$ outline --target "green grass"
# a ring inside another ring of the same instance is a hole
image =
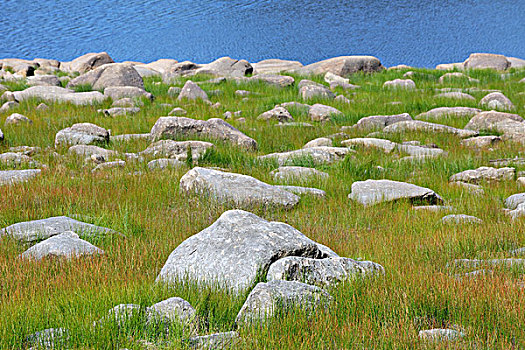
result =
[[[100,257],[74,259],[70,261],[47,260],[36,263],[16,258],[27,248],[5,237],[0,244],[0,349],[23,349],[27,335],[43,329],[62,327],[70,330],[68,349],[140,349],[141,338],[156,342],[163,348],[183,348],[184,330],[175,330],[169,337],[146,325],[140,317],[119,328],[112,324],[93,327],[114,305],[131,302],[145,307],[175,295],[190,301],[201,317],[200,334],[230,331],[247,294],[235,296],[218,287],[199,287],[191,283],[180,283],[171,288],[155,284],[155,279],[171,251],[187,238],[212,224],[230,205],[213,202],[208,196],[186,196],[178,190],[179,179],[190,169],[191,161],[185,168],[150,172],[144,163],[129,162],[124,169],[92,176],[91,167],[67,154],[67,149],[53,149],[54,138],[57,131],[79,122],[90,122],[111,130],[111,134],[148,133],[156,120],[178,105],[188,111],[187,117],[200,119],[219,118],[226,111],[241,110],[246,122],[227,121],[257,141],[260,149],[251,152],[211,139],[216,146],[199,161],[200,166],[214,166],[249,175],[274,184],[269,172],[277,167],[277,163],[257,161],[257,155],[298,149],[312,139],[338,133],[342,126],[353,125],[364,116],[409,113],[412,117],[436,107],[451,106],[479,107],[475,101],[434,100],[436,87],[499,89],[515,103],[517,115],[525,116],[522,71],[503,81],[495,71],[470,71],[470,76],[481,81],[473,84],[460,79],[438,84],[438,77],[446,72],[416,69],[416,91],[382,90],[384,81],[402,77],[406,70],[352,75],[349,81],[362,89],[342,93],[354,102],[348,104],[319,100],[307,102],[330,104],[344,113],[335,120],[309,128],[295,127],[282,128],[256,120],[256,116],[282,102],[299,101],[297,87],[277,88],[254,82],[201,85],[206,91],[220,89],[223,93],[210,99],[223,105],[218,109],[202,102],[181,102],[166,94],[169,87],[157,78],[145,79],[145,88],[157,97],[153,102],[145,101],[138,115],[110,118],[96,111],[111,106],[111,100],[91,107],[49,103],[49,111],[35,111],[39,101],[26,101],[0,118],[3,122],[10,113],[18,112],[33,120],[33,125],[1,126],[6,138],[0,145],[0,153],[21,145],[39,146],[44,150],[33,158],[49,166],[42,176],[28,183],[0,188],[0,228],[18,222],[60,215],[82,215],[84,221],[108,227],[125,234],[92,241],[107,253]],[[385,266],[385,277],[347,282],[329,291],[335,299],[331,306],[310,316],[300,309],[278,314],[264,325],[239,329],[241,337],[240,349],[354,349],[443,348],[447,345],[421,343],[416,335],[422,329],[460,325],[468,335],[453,348],[525,348],[523,271],[496,269],[494,274],[474,279],[455,280],[456,270],[445,267],[454,258],[506,258],[509,250],[525,246],[525,223],[521,220],[512,221],[501,211],[505,197],[523,191],[514,181],[484,184],[485,196],[475,196],[448,184],[448,178],[457,172],[488,165],[491,159],[524,156],[525,146],[506,142],[491,150],[475,151],[461,146],[457,137],[442,134],[410,133],[401,135],[383,135],[395,142],[417,140],[427,145],[432,143],[448,152],[447,156],[420,163],[399,163],[400,152],[388,153],[362,148],[341,162],[316,167],[330,174],[329,181],[313,180],[301,184],[326,190],[326,200],[304,196],[297,207],[289,211],[255,208],[251,211],[269,220],[286,222],[342,256],[371,260]],[[408,203],[388,203],[366,208],[347,199],[353,182],[372,178],[404,181],[431,188],[441,195],[455,212],[478,216],[484,225],[441,225],[438,220],[447,213],[414,211]],[[121,152],[140,152],[149,145],[144,140],[107,144],[103,146]],[[446,118],[436,122],[463,128],[470,118]],[[312,123],[304,110],[289,109],[296,121]],[[234,94],[240,88],[257,94],[245,101]],[[13,90],[26,88],[21,83],[4,83]],[[350,130],[349,137],[365,137],[366,133]],[[312,166],[310,159],[299,159],[297,165]],[[486,93],[471,93],[479,101]],[[210,77],[197,77],[192,80],[204,81]],[[399,100],[401,105],[387,104]],[[184,78],[175,86],[183,86]]]

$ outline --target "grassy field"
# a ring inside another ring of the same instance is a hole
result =
[[[55,132],[79,122],[90,122],[111,130],[112,135],[149,132],[156,120],[178,105],[188,111],[187,117],[202,119],[221,117],[224,112],[241,110],[246,122],[228,121],[260,144],[257,152],[250,152],[210,139],[216,146],[198,165],[220,167],[274,184],[269,172],[278,164],[257,161],[258,155],[301,148],[307,141],[340,132],[342,126],[355,124],[360,118],[371,115],[408,113],[413,117],[438,106],[476,106],[485,92],[471,92],[477,101],[434,99],[436,87],[498,89],[514,102],[517,114],[525,117],[525,84],[517,82],[525,76],[525,71],[515,71],[505,80],[496,72],[474,71],[469,74],[481,82],[453,81],[440,85],[437,78],[445,72],[416,69],[417,91],[383,90],[383,82],[401,77],[406,70],[352,76],[350,82],[361,86],[360,90],[341,92],[354,102],[347,104],[331,101],[308,101],[332,105],[344,113],[330,122],[309,127],[280,127],[256,120],[256,116],[282,102],[299,101],[297,87],[274,88],[261,83],[202,85],[203,89],[223,91],[210,99],[223,105],[216,109],[202,102],[180,102],[167,94],[169,86],[154,78],[145,79],[146,89],[157,97],[153,102],[146,101],[137,115],[111,118],[96,112],[100,108],[109,108],[111,101],[95,106],[78,107],[52,103],[47,111],[35,111],[39,101],[28,101],[1,117],[2,121],[13,111],[33,119],[33,125],[1,126],[5,136],[0,152],[6,152],[10,146],[40,146],[44,150],[33,158],[49,166],[40,177],[27,183],[0,187],[0,228],[19,222],[61,215],[81,217],[83,221],[114,229],[126,235],[91,241],[107,253],[101,257],[33,262],[17,258],[27,248],[5,237],[0,241],[0,349],[24,349],[27,335],[43,329],[63,327],[69,329],[69,349],[142,349],[141,339],[157,343],[160,348],[184,348],[182,329],[167,337],[139,320],[119,329],[116,325],[93,326],[111,307],[125,302],[147,306],[175,295],[190,301],[201,317],[200,334],[235,330],[235,318],[248,294],[234,295],[213,286],[205,289],[190,285],[169,288],[153,283],[171,251],[188,237],[211,225],[229,206],[216,203],[205,197],[183,195],[179,191],[179,180],[190,168],[150,172],[145,163],[128,162],[125,168],[96,175],[81,160],[67,155],[67,149],[53,149]],[[418,140],[425,144],[433,143],[448,152],[446,156],[422,162],[399,162],[400,153],[389,154],[362,148],[342,162],[317,168],[330,174],[330,179],[296,183],[326,190],[326,200],[304,196],[296,208],[289,211],[255,208],[251,211],[265,219],[286,222],[314,240],[328,246],[341,256],[371,260],[385,266],[385,277],[347,282],[329,291],[335,299],[329,308],[309,316],[300,310],[278,315],[261,327],[241,328],[238,349],[352,349],[447,348],[448,344],[426,343],[418,339],[419,329],[461,327],[467,335],[451,348],[502,349],[525,348],[525,279],[522,271],[496,268],[494,273],[476,278],[455,279],[454,274],[464,272],[447,268],[447,263],[458,258],[507,258],[509,250],[525,246],[525,223],[521,220],[513,221],[502,212],[504,198],[524,190],[513,181],[484,184],[485,194],[479,197],[448,184],[449,177],[457,172],[488,165],[490,159],[523,156],[525,145],[504,142],[493,150],[477,151],[460,146],[460,138],[444,134],[414,133],[384,136],[394,141]],[[481,225],[442,225],[438,219],[447,214],[413,210],[408,203],[389,203],[366,208],[347,199],[353,181],[384,178],[408,182],[433,189],[454,209],[450,212],[473,215],[483,220]],[[139,152],[149,145],[144,141],[109,143],[108,148],[123,152]],[[437,122],[464,128],[467,118],[445,118]],[[296,121],[311,122],[304,111],[289,109]],[[254,92],[247,100],[234,94],[238,88]],[[353,131],[349,137],[364,137],[366,133]],[[19,84],[4,83],[13,89],[25,87]],[[297,165],[310,165],[307,159]],[[203,75],[192,80],[207,80]]]

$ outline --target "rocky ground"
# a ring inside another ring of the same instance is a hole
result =
[[[525,229],[525,60],[493,54],[472,54],[465,62],[439,65],[433,70],[402,66],[384,68],[376,57],[360,56],[337,57],[305,66],[298,62],[274,59],[254,63],[225,57],[205,65],[166,59],[146,64],[137,62],[114,63],[107,53],[89,53],[70,62],[42,59],[0,59],[0,194],[0,348],[222,349],[267,348],[305,349],[442,347],[473,348],[524,348]]]

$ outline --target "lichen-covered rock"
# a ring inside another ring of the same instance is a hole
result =
[[[66,232],[53,236],[41,242],[36,244],[21,254],[21,258],[28,258],[38,260],[49,257],[58,257],[71,258],[86,255],[104,254],[104,251],[84,240],[79,238],[79,237],[75,232],[67,231]]]
[[[32,179],[41,174],[41,169],[28,169],[26,170],[4,170],[0,171],[0,186],[5,185],[11,185],[19,183],[26,182]],[[1,235],[1,230],[0,233]]]
[[[383,133],[392,133],[415,132],[444,133],[447,133],[455,135],[461,138],[466,138],[479,135],[476,131],[456,128],[445,125],[432,123],[418,120],[410,120],[408,121],[401,121],[397,123],[389,125],[383,129]]]
[[[205,121],[182,117],[160,117],[151,130],[151,135],[154,140],[165,139],[176,139],[180,137],[187,137],[196,136],[207,137],[233,143],[249,149],[257,149],[257,142],[229,124],[222,119],[214,118]]]
[[[251,292],[238,314],[236,318],[236,323],[240,326],[246,324],[263,322],[274,315],[278,308],[289,308],[298,307],[312,312],[316,309],[326,307],[331,302],[332,298],[327,292],[318,287],[295,281],[273,280],[267,283],[258,283]]]
[[[68,88],[73,88],[86,85],[90,86],[95,90],[102,90],[108,87],[125,86],[132,86],[144,89],[144,84],[142,78],[131,64],[123,63],[113,63],[111,64],[107,64],[85,73],[69,81],[67,85]]]
[[[267,276],[267,281],[276,280],[298,281],[304,283],[321,287],[333,286],[343,281],[366,276],[370,276],[380,274],[384,274],[384,268],[379,264],[368,261],[357,261],[349,258],[337,257],[322,259],[316,259],[300,257],[286,257],[278,260],[270,266]]]
[[[331,120],[333,116],[339,116],[343,115],[343,113],[337,109],[333,107],[324,105],[322,104],[313,104],[315,105],[311,106],[308,112],[308,115],[312,121],[320,121],[322,122]]]
[[[455,181],[459,181],[469,183],[477,184],[484,181],[488,182],[499,181],[508,181],[514,179],[515,173],[515,168],[506,167],[502,168],[484,167],[480,167],[480,168],[468,170],[452,175],[449,180],[451,182]]]
[[[316,243],[294,228],[286,224],[278,222],[269,222],[251,213],[240,210],[230,210],[222,214],[217,221],[207,228],[183,241],[170,255],[157,278],[158,282],[174,282],[188,278],[200,283],[211,284],[217,283],[235,291],[242,291],[249,287],[260,273],[265,275],[270,265],[278,259],[288,256],[301,256],[315,258],[322,258],[327,257]]]
[[[292,122],[295,120],[294,119],[290,113],[283,107],[276,106],[271,110],[265,112],[261,114],[257,117],[258,120],[262,120],[266,121],[273,120],[280,122]]]
[[[79,145],[102,144],[108,143],[110,138],[110,134],[108,130],[91,123],[78,123],[60,131],[56,134],[55,141],[55,147],[67,145]]]
[[[364,205],[372,205],[384,202],[403,200],[407,200],[414,203],[443,204],[443,199],[437,194],[433,190],[408,183],[389,180],[369,180],[363,181],[358,181],[353,183],[351,187],[351,192],[347,197]]]
[[[281,167],[270,172],[270,175],[273,177],[274,181],[303,181],[311,178],[326,179],[330,176],[326,173],[313,168],[294,166],[287,166]]]
[[[301,160],[312,161],[315,165],[324,164],[329,164],[338,161],[343,160],[347,154],[354,152],[354,151],[347,148],[339,147],[311,147],[292,151],[277,153],[273,153],[257,157],[260,159],[267,160],[275,160],[280,166],[285,165],[290,165],[297,161],[303,161]]]
[[[480,105],[485,106],[489,108],[501,110],[510,110],[515,108],[515,107],[511,100],[504,95],[500,92],[492,92],[483,97],[480,101]]]
[[[299,197],[291,193],[265,183],[247,175],[225,172],[207,168],[195,167],[186,173],[180,180],[180,189],[186,193],[203,193],[208,194],[221,203],[232,203],[240,207],[247,208],[258,206],[280,207],[287,209],[293,208],[299,201]]]

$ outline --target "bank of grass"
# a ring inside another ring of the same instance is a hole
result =
[[[301,148],[309,140],[339,132],[341,126],[350,125],[367,115],[407,113],[413,116],[439,106],[477,106],[476,101],[434,100],[435,88],[446,87],[499,89],[517,105],[516,113],[525,116],[525,98],[520,80],[525,72],[516,72],[504,81],[496,72],[471,72],[481,83],[450,82],[441,86],[437,82],[442,72],[416,69],[417,91],[382,90],[383,81],[401,77],[406,70],[352,76],[350,82],[362,88],[342,93],[355,102],[348,104],[318,100],[309,101],[329,104],[344,112],[332,122],[308,127],[280,127],[256,120],[257,116],[280,102],[299,101],[297,87],[280,89],[260,83],[237,83],[203,84],[204,90],[221,90],[223,94],[211,97],[212,102],[220,102],[222,107],[217,109],[200,102],[180,102],[167,94],[168,86],[153,78],[146,79],[146,89],[157,96],[154,102],[146,101],[137,115],[111,118],[96,112],[111,105],[111,101],[83,107],[52,103],[47,111],[35,111],[38,101],[25,101],[13,111],[33,119],[33,125],[2,126],[6,139],[0,146],[2,153],[12,146],[39,146],[45,150],[34,158],[49,166],[39,178],[24,184],[0,188],[0,226],[57,215],[80,216],[82,220],[119,231],[126,237],[110,236],[93,241],[107,253],[103,256],[65,261],[47,260],[36,263],[16,258],[27,248],[4,237],[0,245],[0,349],[24,349],[27,335],[46,328],[66,328],[70,331],[68,348],[139,349],[141,339],[157,342],[161,348],[184,348],[186,333],[177,331],[166,337],[150,329],[145,322],[132,322],[121,328],[110,325],[93,327],[93,322],[105,316],[110,308],[121,303],[136,303],[144,307],[173,296],[181,296],[196,308],[201,319],[200,334],[233,330],[235,317],[248,294],[232,295],[220,287],[201,288],[183,283],[171,288],[155,284],[155,279],[171,251],[185,239],[212,224],[229,207],[204,197],[182,195],[177,188],[180,177],[190,168],[150,172],[144,164],[130,162],[124,169],[94,176],[81,160],[68,157],[66,149],[57,149],[58,155],[52,153],[55,132],[78,122],[92,122],[116,133],[148,133],[158,117],[167,115],[170,109],[159,105],[164,102],[187,109],[189,117],[204,119],[221,117],[224,112],[241,110],[246,122],[229,121],[259,143],[259,151],[250,152],[210,139],[217,146],[200,161],[201,166],[216,166],[274,183],[269,172],[277,167],[276,163],[257,161],[257,155]],[[447,263],[458,258],[507,258],[509,250],[525,246],[524,221],[511,221],[502,211],[504,198],[521,190],[514,181],[484,185],[486,195],[476,196],[447,184],[453,173],[489,164],[490,159],[523,156],[524,145],[505,143],[490,151],[476,151],[460,146],[458,137],[443,134],[411,133],[402,135],[384,135],[394,141],[418,140],[426,144],[433,143],[448,152],[448,156],[419,163],[399,163],[402,153],[389,154],[361,148],[342,162],[316,167],[330,174],[330,180],[311,180],[301,184],[326,190],[326,200],[304,196],[298,206],[290,211],[255,208],[251,211],[269,220],[286,222],[313,239],[332,248],[338,255],[375,261],[386,267],[385,277],[352,281],[330,290],[335,302],[309,317],[301,310],[279,314],[263,326],[240,329],[239,349],[345,349],[443,347],[447,345],[421,343],[416,334],[422,329],[461,326],[467,336],[453,346],[459,348],[525,348],[523,271],[494,269],[494,275],[458,280],[453,275],[466,271],[447,268]],[[352,182],[372,178],[404,181],[434,189],[454,208],[453,212],[478,216],[484,224],[451,226],[439,224],[439,219],[446,214],[412,210],[408,203],[389,203],[366,208],[347,199]],[[137,152],[147,148],[147,141],[113,142],[106,147],[123,152]],[[442,123],[463,128],[469,118],[444,118]],[[311,122],[305,111],[290,109],[296,121]],[[246,101],[234,94],[238,88],[256,93]],[[366,134],[352,131],[349,136],[362,138]],[[484,92],[471,92],[478,102]],[[310,165],[304,158],[297,165]]]

